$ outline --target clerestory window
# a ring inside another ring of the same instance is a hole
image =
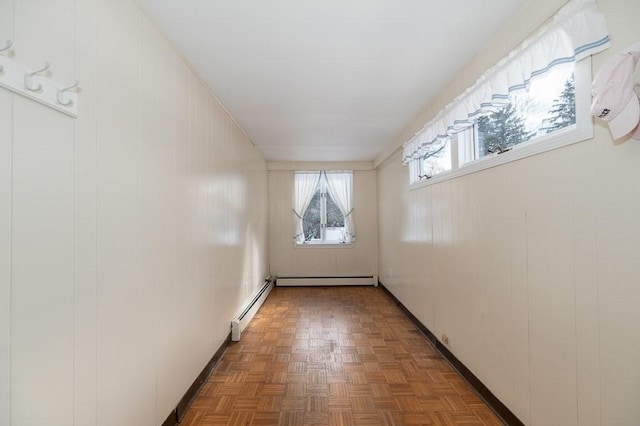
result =
[[[594,0],[570,0],[556,15],[553,21],[523,43],[497,64],[442,110],[404,145],[403,163],[409,165],[412,188],[473,172],[584,140],[592,136],[592,118],[590,112],[590,56],[607,48],[610,44],[603,15],[598,11]]]

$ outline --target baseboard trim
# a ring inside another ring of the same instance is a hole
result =
[[[197,394],[209,377],[231,341],[231,334],[229,334],[210,360],[192,384],[178,403],[175,409],[171,411],[167,418],[162,424],[162,426],[177,426],[183,419],[189,407]]]
[[[448,361],[469,384],[484,401],[505,424],[516,426],[525,426],[510,409],[501,402],[457,357],[444,345],[435,336],[418,318],[413,315],[399,299],[387,288],[379,281],[379,286],[397,305],[434,346],[439,353]]]
[[[169,414],[167,418],[162,424],[162,426],[178,426],[179,424],[176,415],[176,411],[174,408]]]
[[[283,287],[301,287],[306,286],[315,287],[326,286],[330,287],[335,286],[374,286],[377,281],[377,277],[373,276],[276,276],[276,286]]]

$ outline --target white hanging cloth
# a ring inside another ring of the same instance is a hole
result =
[[[305,239],[303,224],[303,218],[306,211],[317,190],[319,181],[321,176],[321,172],[312,172],[308,173],[294,173],[294,179],[295,203],[293,211],[295,215],[295,232],[294,237],[297,243],[304,243]]]
[[[327,191],[332,198],[336,205],[344,216],[345,220],[345,243],[350,243],[355,241],[355,230],[353,218],[352,198],[353,178],[353,173],[332,173],[325,173],[327,184]]]

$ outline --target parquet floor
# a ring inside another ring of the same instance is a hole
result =
[[[381,289],[372,287],[338,287],[288,288],[276,287],[237,343],[232,343],[188,411],[181,425],[194,426],[237,425],[503,425]]]

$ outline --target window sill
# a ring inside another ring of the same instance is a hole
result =
[[[295,247],[304,249],[307,248],[353,248],[354,243],[327,242],[326,242],[308,242],[303,244],[295,243]]]

